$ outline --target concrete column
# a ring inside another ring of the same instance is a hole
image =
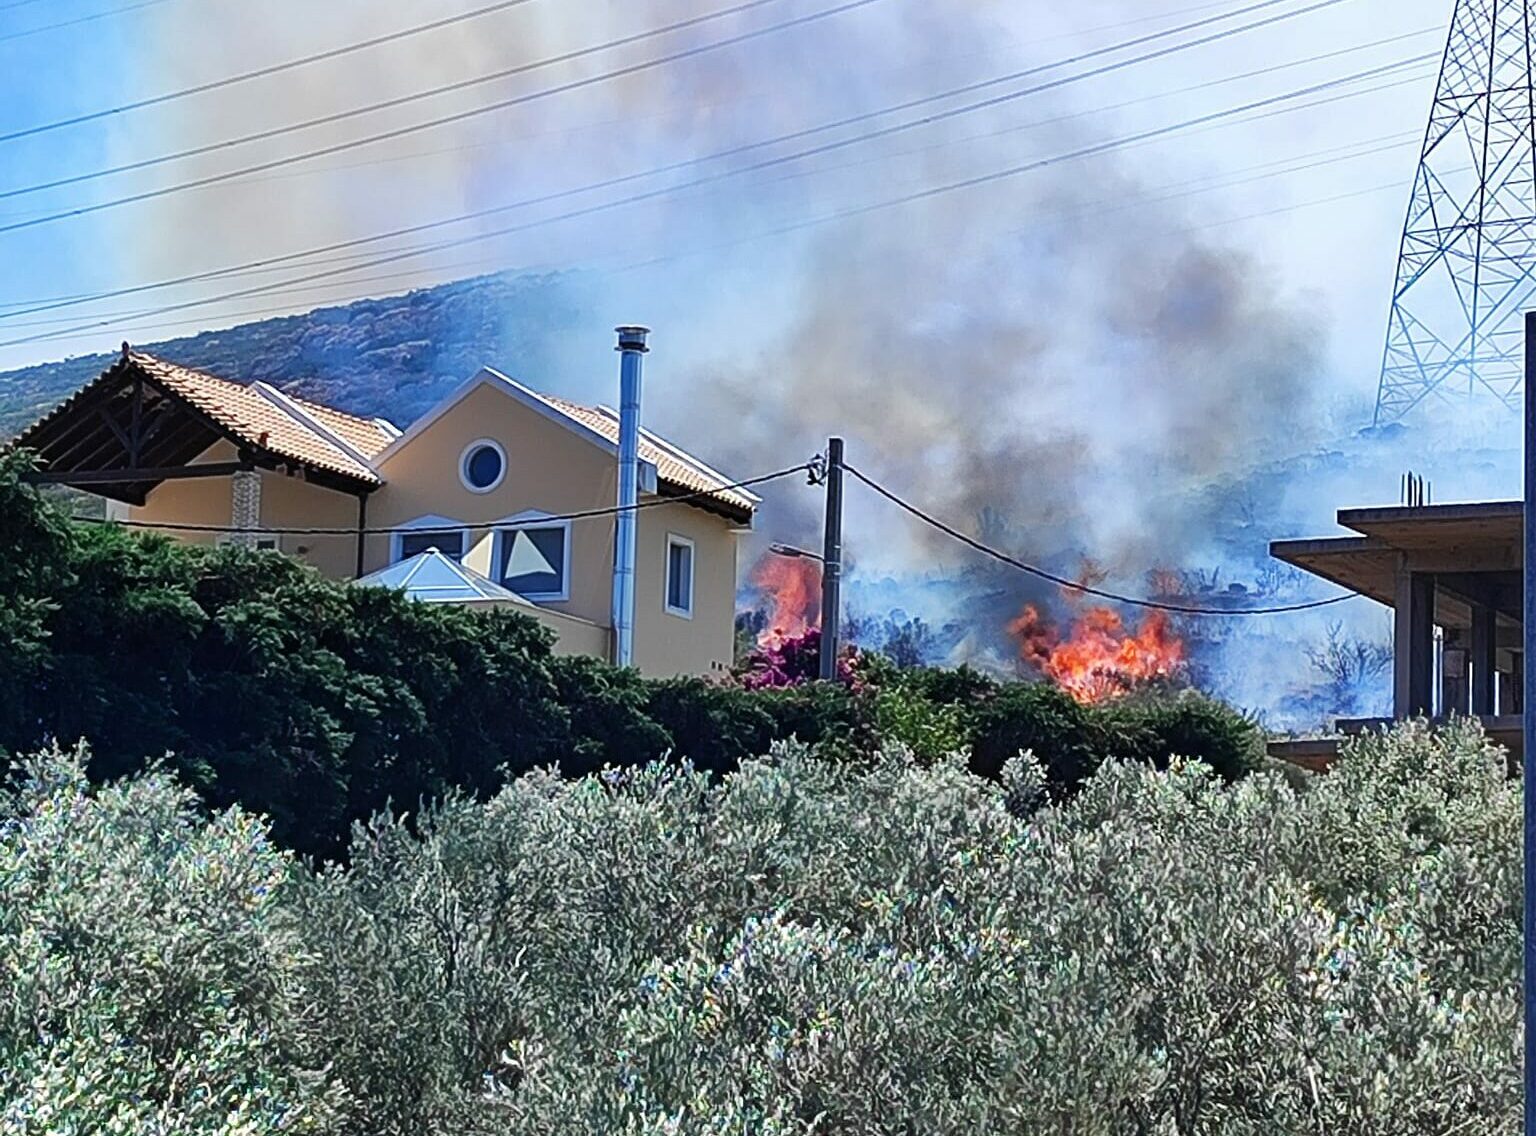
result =
[[[261,484],[259,472],[252,470],[234,472],[231,476],[231,526],[235,529],[252,529],[259,525],[261,520]],[[255,547],[258,535],[253,532],[234,532],[229,535],[229,543],[251,548]]]
[[[1496,612],[1490,605],[1476,604],[1472,609],[1470,660],[1472,672],[1471,711],[1474,716],[1486,716],[1495,714],[1496,626]]]
[[[1434,576],[1428,574],[1411,572],[1403,565],[1398,568],[1396,583],[1394,635],[1394,717],[1399,720],[1432,713],[1433,663]]]

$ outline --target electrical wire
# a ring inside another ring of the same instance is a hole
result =
[[[2,43],[63,29],[85,23],[125,14],[167,2],[167,0],[139,0],[137,2],[55,23],[0,35],[0,43]]]
[[[0,320],[131,294],[199,282],[252,269],[286,263],[456,225],[666,174],[859,124],[938,101],[950,99],[1131,48],[1273,6],[1286,0],[1264,0],[1257,4],[993,78],[814,126],[677,162],[513,202],[475,210],[424,223],[205,272],[190,274],[149,284],[98,292],[84,297],[66,297],[32,303],[0,315]],[[1217,35],[1135,57],[1013,94],[1014,98],[1095,77],[1309,12],[1311,7],[1231,28]],[[786,162],[811,154],[814,150],[783,157]],[[47,218],[33,218],[23,224],[40,223]],[[856,135],[845,144],[863,140],[864,136]],[[928,120],[918,120],[910,125],[925,125]]]
[[[662,67],[872,5],[881,0],[847,0],[840,4],[724,38],[535,91],[479,105],[447,115],[264,162],[0,226],[2,234],[213,185],[324,156],[406,136]],[[640,34],[644,38],[778,1],[748,0],[743,4]],[[289,131],[288,128],[219,143],[174,155],[182,158]],[[508,75],[590,53],[595,47],[529,64],[499,74]],[[69,183],[65,181],[7,191],[6,197]],[[418,94],[366,108],[371,111],[426,96]],[[485,77],[433,90],[433,95],[490,79]],[[352,116],[352,111],[302,124],[308,126]],[[154,164],[161,159],[148,159],[119,169],[135,169]],[[1338,3],[1344,0],[1320,0],[1325,3]]]
[[[1419,145],[1419,131],[1385,137],[1385,143],[1359,149],[1379,140],[1374,138],[1230,171],[1221,179],[1201,179],[1153,188],[1152,195],[1129,200],[1106,199],[1077,208],[1051,210],[1041,216],[1083,216],[1125,211],[1333,165],[1403,148],[1408,144]],[[1341,194],[1300,202],[1260,212],[1219,220],[1193,229],[1237,223],[1388,189],[1402,188],[1400,180]],[[345,287],[419,279],[421,269],[398,271],[289,289],[285,295],[293,296]],[[291,302],[220,313],[218,319],[238,319],[292,312]],[[432,266],[435,272],[499,266],[500,258],[484,256]],[[57,317],[41,320],[16,322],[13,327],[51,327],[70,322],[71,317]],[[147,314],[142,309],[105,313],[100,318],[106,320],[136,320]],[[138,332],[177,326],[173,321],[154,324],[128,324],[122,330]],[[322,304],[345,301],[347,297],[318,301]],[[1017,235],[1028,230],[1010,230],[1007,235]],[[639,263],[654,264],[654,258]],[[1316,160],[1299,161],[1316,155]]]
[[[102,518],[76,516],[71,519],[86,522],[165,531],[243,535],[332,536],[373,536],[420,532],[441,533],[463,533],[502,526],[495,522],[454,525],[408,525],[383,528],[331,527],[251,527]],[[717,498],[720,493],[753,487],[819,468],[813,460],[773,472],[703,490],[674,495],[656,496],[629,506],[610,506],[536,518],[540,524],[601,518],[668,505],[685,503],[706,498]]]
[[[1002,563],[1063,588],[1124,605],[1192,616],[1229,617],[1246,617],[1300,612],[1327,607],[1362,597],[1358,592],[1323,600],[1260,608],[1232,609],[1205,608],[1127,596],[1063,577],[1012,556],[971,537],[906,500],[846,462],[842,468],[861,483],[917,519],[957,541]]]
[[[878,0],[855,0],[828,11],[792,19],[776,25],[624,68],[543,89],[407,126],[250,166],[78,208],[40,216],[0,226],[2,233],[237,179],[319,157],[393,139],[498,110],[582,88],[672,62],[871,3]],[[359,108],[207,145],[92,172],[0,192],[0,200],[76,184],[114,174],[141,169],[336,122],[537,69],[753,8],[777,0],[751,0],[741,5],[643,33],[471,79]],[[1095,50],[1062,63],[1051,64],[924,98],[834,124],[843,125],[941,99],[956,96],[1112,51],[1125,49],[1123,45]],[[1240,30],[1248,30],[1343,3],[1347,0],[1318,0],[1309,6],[1223,33],[1142,57],[1066,81],[1074,81],[1221,39]],[[1242,13],[1291,0],[1264,0],[1247,8],[1142,37],[1131,44],[1163,38],[1190,28],[1230,19]],[[1047,84],[1029,94],[1063,84]],[[833,127],[817,127],[815,133]]]
[[[761,235],[775,236],[1014,177],[1063,162],[1094,156],[1160,138],[1183,130],[1273,106],[1393,71],[1420,60],[1400,61],[1143,132],[899,196],[784,225]],[[535,220],[380,256],[352,265],[313,272],[279,281],[145,310],[144,316],[160,315],[274,292],[448,249],[490,240],[561,221],[594,215],[627,205],[663,197],[688,189],[797,160],[805,155],[797,152],[670,186],[567,211]],[[97,320],[65,329],[0,340],[0,348],[63,338],[110,325],[112,320]]]
[[[0,191],[1,200],[64,187],[212,153],[366,115],[528,73],[743,13],[782,0],[749,0],[741,4],[560,54],[532,61],[484,75],[463,79],[437,87],[294,123],[288,123],[239,137],[222,139],[196,147],[39,183]],[[367,145],[366,139],[355,144]]]
[[[412,37],[524,4],[531,0],[502,0],[476,9],[295,59],[212,81],[86,113],[1,134],[0,143],[40,134],[178,100],[190,96],[220,89]]]

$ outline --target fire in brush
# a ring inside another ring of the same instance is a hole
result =
[[[1185,643],[1175,633],[1165,612],[1150,611],[1136,628],[1128,628],[1118,613],[1106,607],[1088,607],[1077,613],[1066,637],[1031,604],[1009,625],[1009,632],[1018,644],[1020,659],[1082,703],[1097,703],[1146,683],[1179,675],[1186,661]]]
[[[769,554],[759,560],[751,575],[752,584],[768,603],[768,618],[759,638],[759,645],[770,646],[803,636],[813,627],[819,626],[821,577],[819,562],[809,558],[790,558]]]

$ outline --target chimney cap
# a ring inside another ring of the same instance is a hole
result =
[[[618,335],[618,345],[616,349],[621,351],[630,350],[644,352],[649,351],[645,341],[651,329],[638,325],[622,325],[615,329]]]

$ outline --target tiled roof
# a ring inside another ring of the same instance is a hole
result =
[[[367,462],[395,437],[391,427],[376,420],[362,418],[277,392],[263,384],[241,384],[168,362],[141,352],[130,352],[126,358],[165,388],[196,407],[245,444],[298,463],[350,477],[375,486],[382,481]]]
[[[656,434],[641,428],[640,458],[655,466],[659,480],[684,493],[700,493],[748,514],[754,511],[761,498],[743,489],[731,488],[730,480]],[[619,437],[619,420],[617,412],[607,407],[590,407],[550,395],[538,394],[547,404],[616,445]]]

